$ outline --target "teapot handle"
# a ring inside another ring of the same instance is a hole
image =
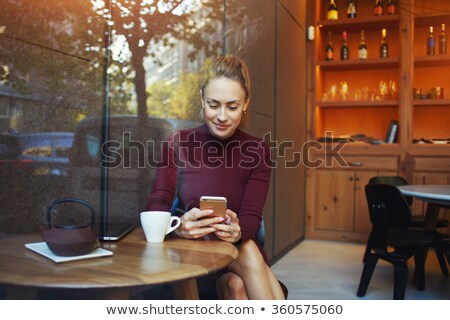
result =
[[[58,205],[63,203],[67,203],[71,202],[80,204],[85,206],[90,210],[91,218],[91,225],[93,225],[95,221],[95,210],[93,206],[89,203],[86,201],[76,198],[64,198],[55,200],[48,206],[47,211],[47,220],[48,228],[51,228],[51,213],[54,208]]]

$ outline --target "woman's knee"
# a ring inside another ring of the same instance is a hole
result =
[[[240,300],[248,298],[246,292],[245,285],[242,279],[237,275],[233,273],[229,273],[224,276],[221,282],[221,286],[218,286],[222,292],[218,293],[224,299],[236,299]]]
[[[248,240],[240,246],[238,259],[240,264],[252,269],[260,267],[265,266],[265,262],[263,257],[258,247],[254,241]]]

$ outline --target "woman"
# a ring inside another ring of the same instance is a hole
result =
[[[238,258],[226,269],[217,275],[216,285],[218,296],[223,299],[285,299],[284,295],[278,281],[267,264],[267,258],[263,250],[255,241],[256,235],[262,221],[262,211],[267,194],[271,171],[271,160],[269,146],[260,140],[245,133],[238,128],[245,122],[251,96],[249,71],[245,63],[237,57],[229,56],[217,57],[206,73],[204,83],[201,90],[202,113],[205,124],[197,128],[179,131],[170,137],[167,144],[163,147],[162,160],[159,165],[147,210],[170,210],[175,194],[179,203],[178,207],[185,209],[180,226],[176,231],[177,236],[188,239],[208,238],[215,237],[234,244],[239,248]],[[226,218],[220,217],[209,217],[212,211],[198,209],[200,196],[222,196],[227,198]]]

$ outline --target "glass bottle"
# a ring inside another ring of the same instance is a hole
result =
[[[331,32],[328,32],[328,39],[327,44],[325,50],[325,60],[330,61],[334,59],[334,51],[332,43],[332,37]]]
[[[330,0],[330,3],[328,7],[327,15],[327,19],[330,20],[337,20],[338,18],[338,10],[334,0]]]
[[[376,0],[374,6],[374,15],[377,16],[382,16],[384,13],[384,9],[382,0]]]
[[[356,6],[356,0],[348,0],[347,13],[347,18],[353,19],[357,17]]]
[[[440,41],[439,54],[442,55],[446,55],[447,53],[447,38],[445,28],[445,24],[442,24],[441,27]]]
[[[387,58],[388,56],[388,46],[386,38],[386,29],[383,28],[382,31],[382,37],[380,45],[380,58]]]
[[[342,41],[340,55],[340,59],[343,60],[348,60],[349,58],[349,49],[347,43],[347,32],[345,31],[343,31],[342,36]]]
[[[387,14],[390,15],[395,15],[397,13],[397,9],[396,2],[395,0],[389,0],[387,6]]]
[[[359,43],[358,53],[358,57],[361,59],[367,59],[368,55],[368,51],[367,46],[365,41],[365,37],[364,30],[362,30],[361,32],[360,45]]]
[[[435,55],[435,40],[433,30],[433,26],[430,26],[429,29],[429,34],[427,38],[427,55]]]

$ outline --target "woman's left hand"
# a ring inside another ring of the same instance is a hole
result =
[[[229,224],[215,224],[211,226],[218,230],[214,234],[220,239],[231,243],[235,243],[240,240],[242,235],[241,233],[241,229],[239,224],[239,220],[236,213],[229,209],[227,209],[226,214],[230,222]]]

